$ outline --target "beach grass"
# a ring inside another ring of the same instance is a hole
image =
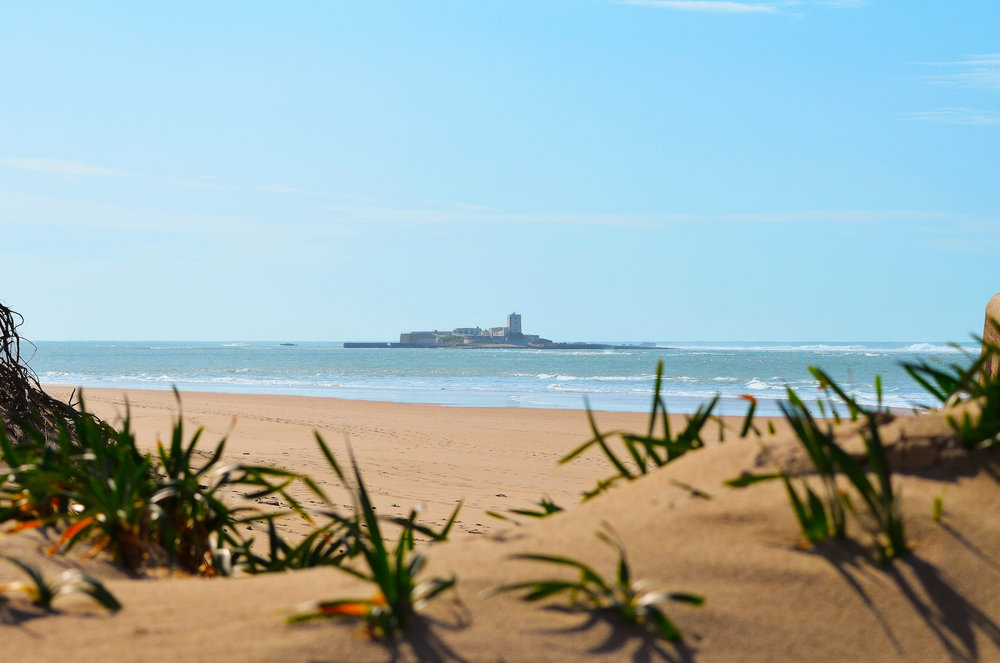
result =
[[[21,570],[29,582],[11,582],[0,586],[0,593],[18,592],[27,596],[33,604],[49,611],[54,611],[54,602],[58,597],[76,593],[88,596],[104,608],[112,612],[118,611],[123,607],[116,597],[106,588],[102,582],[90,575],[76,569],[69,569],[62,572],[56,579],[49,579],[35,566],[19,558],[7,555],[0,555],[0,559],[4,559]]]
[[[949,408],[966,401],[975,401],[979,406],[978,413],[967,408],[958,416],[952,417],[952,422],[966,448],[994,448],[1000,445],[1000,373],[990,373],[990,366],[996,366],[1000,356],[1000,343],[977,338],[983,348],[979,357],[972,360],[968,366],[953,364],[944,368],[925,362],[904,363],[904,368],[942,407]],[[988,319],[988,324],[994,328],[996,338],[1000,338],[1000,321]]]
[[[262,465],[221,463],[226,438],[222,439],[204,463],[197,459],[196,449],[202,430],[197,430],[189,441],[185,441],[182,416],[175,420],[169,445],[158,444],[156,455],[142,452],[132,431],[130,415],[126,414],[121,429],[115,429],[89,416],[78,417],[71,423],[60,421],[54,440],[47,440],[40,430],[25,423],[26,440],[16,445],[0,430],[0,462],[6,467],[0,489],[0,519],[15,522],[14,530],[53,527],[61,532],[50,552],[65,552],[86,541],[94,554],[105,549],[128,571],[137,571],[147,565],[162,565],[204,575],[227,574],[231,571],[232,550],[245,544],[236,534],[240,525],[269,517],[250,507],[233,507],[222,496],[236,486],[246,491],[249,499],[278,493],[286,499],[292,512],[309,517],[287,488],[299,481],[318,494],[322,493],[308,476]],[[81,398],[81,412],[87,412]]]
[[[661,394],[664,365],[662,359],[657,366],[654,391],[646,434],[637,434],[625,431],[612,431],[601,433],[588,403],[585,409],[593,436],[560,459],[559,463],[567,463],[595,446],[600,449],[615,471],[613,476],[599,481],[593,489],[584,493],[584,500],[593,498],[622,480],[631,481],[640,476],[677,459],[690,451],[704,447],[702,430],[712,417],[712,413],[719,400],[719,395],[699,405],[694,413],[688,416],[686,425],[675,434],[672,433],[667,406]],[[625,456],[621,457],[612,450],[611,441],[618,438],[624,448]],[[722,428],[720,423],[720,439],[722,435]]]
[[[315,601],[298,606],[287,621],[294,624],[324,618],[362,619],[370,636],[386,639],[406,627],[426,604],[440,594],[454,587],[458,579],[454,575],[449,578],[435,577],[424,580],[417,579],[426,562],[425,555],[414,550],[417,510],[411,509],[407,518],[401,521],[402,528],[393,547],[384,533],[353,453],[349,446],[353,477],[352,494],[354,499],[356,516],[352,518],[331,513],[347,530],[351,557],[360,557],[361,565],[342,564],[338,568],[373,585],[376,591],[370,598],[345,598]],[[322,438],[317,434],[317,440],[332,470],[345,485],[351,483]],[[435,540],[445,540],[460,508],[460,503],[444,528],[436,533]],[[422,527],[420,531],[434,531]]]
[[[835,396],[848,408],[852,420],[863,417],[864,423],[861,433],[865,448],[867,465],[856,459],[838,443],[834,420],[817,420],[794,390],[787,388],[787,402],[779,404],[801,447],[806,453],[821,489],[819,493],[813,490],[812,484],[807,477],[793,477],[783,469],[771,473],[746,474],[726,482],[729,487],[744,487],[763,481],[778,479],[783,482],[803,537],[811,545],[831,538],[847,538],[847,513],[851,513],[870,533],[881,562],[888,563],[909,552],[899,499],[894,488],[886,450],[878,430],[883,413],[880,407],[870,410],[863,407],[822,370],[811,367],[811,371],[818,381],[820,389]],[[852,493],[841,488],[837,481],[841,475],[853,489]],[[854,495],[864,507],[864,511],[858,510]],[[835,402],[830,399],[830,410],[836,414]]]
[[[607,578],[585,563],[565,556],[534,553],[521,553],[508,556],[510,560],[530,561],[573,570],[579,574],[577,579],[545,578],[502,585],[487,592],[487,596],[507,592],[523,592],[521,600],[533,602],[565,594],[571,607],[609,612],[616,615],[627,623],[642,627],[651,626],[664,640],[677,641],[683,638],[681,631],[667,615],[662,605],[668,602],[678,602],[696,606],[702,606],[706,600],[702,596],[685,592],[651,591],[649,580],[633,580],[631,567],[623,543],[609,523],[603,523],[596,535],[601,541],[615,549],[618,556],[615,573],[611,578]]]

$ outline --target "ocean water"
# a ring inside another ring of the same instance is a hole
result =
[[[291,346],[270,342],[39,342],[29,364],[43,383],[116,388],[169,389],[174,386],[182,391],[279,394],[463,406],[583,409],[588,402],[593,409],[645,412],[650,408],[658,360],[664,362],[662,393],[671,412],[688,413],[716,394],[722,395],[717,414],[744,414],[747,404],[740,395],[754,395],[761,414],[778,414],[777,405],[789,385],[807,399],[818,394],[808,366],[820,366],[862,403],[875,404],[874,376],[882,375],[884,404],[904,408],[932,402],[902,369],[901,362],[926,361],[942,365],[967,363],[979,348],[970,343],[957,348],[944,343],[663,343],[651,348],[576,351],[513,349],[481,350],[441,349],[345,349],[340,342],[301,342]]]

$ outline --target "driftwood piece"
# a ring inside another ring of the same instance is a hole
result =
[[[985,354],[987,344],[1000,345],[1000,312],[1000,293],[998,293],[991,298],[986,307],[983,337],[983,351]],[[985,373],[991,377],[996,377],[1000,368],[1000,358],[993,356],[984,367]]]

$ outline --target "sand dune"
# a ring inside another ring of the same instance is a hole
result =
[[[46,557],[40,532],[0,536],[0,551],[31,557],[51,570],[78,563],[104,579],[126,606],[117,616],[103,615],[81,599],[67,598],[59,615],[44,615],[17,598],[0,607],[0,660],[7,661],[599,661],[1000,661],[1000,527],[993,516],[1000,506],[1000,486],[986,459],[954,454],[937,455],[932,467],[896,475],[913,552],[888,568],[877,563],[865,533],[855,526],[853,539],[804,550],[783,488],[776,482],[739,490],[722,487],[723,480],[762,468],[759,443],[733,435],[582,505],[578,495],[610,472],[606,462],[594,454],[562,466],[555,461],[590,435],[583,412],[449,408],[285,397],[184,394],[184,420],[207,428],[209,444],[236,420],[227,455],[279,464],[330,482],[311,436],[316,428],[339,450],[348,435],[381,513],[402,513],[415,502],[426,503],[429,521],[442,521],[458,499],[465,498],[459,531],[450,542],[425,547],[430,562],[424,574],[458,574],[457,590],[432,602],[420,623],[389,644],[369,640],[349,621],[286,627],[282,612],[306,600],[373,594],[373,589],[332,568],[243,578],[129,578],[101,559]],[[677,646],[602,614],[566,610],[558,603],[527,604],[508,594],[484,598],[483,592],[499,584],[552,575],[551,570],[505,557],[525,551],[571,555],[613,575],[615,555],[593,535],[603,521],[612,524],[626,545],[636,576],[651,579],[657,588],[695,592],[708,598],[703,608],[671,604],[666,609],[687,638]],[[167,430],[176,407],[169,392],[129,392],[134,425],[151,446]],[[940,414],[895,421],[890,438],[898,448],[946,443],[949,429]],[[543,520],[512,524],[489,518],[484,511],[524,507],[545,494],[570,509]],[[113,420],[122,400],[119,392],[94,390],[87,393],[90,408]],[[597,413],[601,428],[643,429],[644,415]],[[934,498],[944,495],[944,515],[939,523],[931,518]],[[792,445],[786,432],[769,441],[777,450]],[[704,490],[712,499],[697,498],[677,482]],[[16,577],[12,569],[0,567],[0,581]],[[289,522],[289,537],[302,529]]]

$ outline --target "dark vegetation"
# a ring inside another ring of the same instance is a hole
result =
[[[22,354],[22,345],[34,346],[21,338],[17,331],[23,323],[23,316],[0,303],[0,424],[10,438],[17,442],[27,437],[26,426],[49,439],[53,438],[60,424],[83,417],[94,417],[82,414],[70,404],[59,402],[41,390],[37,377],[29,367],[26,359]]]

